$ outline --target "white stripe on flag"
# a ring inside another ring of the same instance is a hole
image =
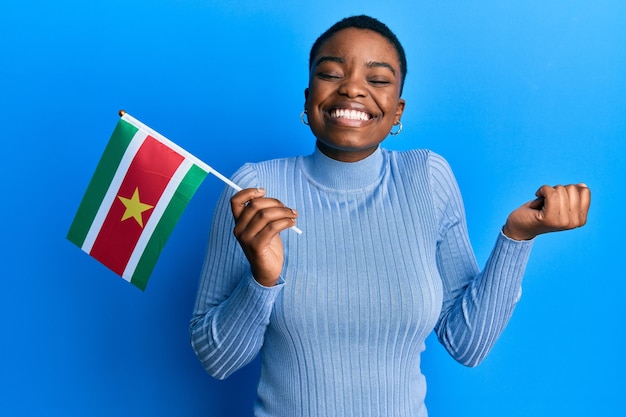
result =
[[[122,275],[124,279],[130,282],[143,253],[153,233],[160,221],[173,196],[181,183],[185,176],[194,164],[191,160],[185,159],[179,166],[171,178],[168,184],[162,194],[147,222],[128,262]]]
[[[214,175],[232,188],[238,191],[243,190],[239,186],[204,162],[178,145],[148,126],[144,124],[127,113],[124,113],[121,118],[127,122],[141,130],[145,130],[153,137],[159,140],[186,158],[191,160],[196,165],[203,170]],[[293,229],[297,229],[294,225]]]
[[[89,254],[103,224],[114,201],[117,196],[119,189],[133,159],[148,135],[146,131],[138,130],[133,137],[122,158],[110,185],[100,206],[85,239],[81,249]]]

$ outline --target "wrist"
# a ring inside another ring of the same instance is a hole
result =
[[[257,276],[253,271],[252,275],[253,279],[260,285],[264,287],[270,288],[276,286],[279,281],[280,277],[275,278],[269,278],[257,277]]]
[[[518,231],[513,228],[507,223],[502,227],[502,233],[507,237],[513,240],[520,241],[526,241],[534,239],[537,235],[532,235],[528,233]]]
[[[275,286],[278,282],[278,280],[272,281],[261,281],[255,278],[255,281],[261,286],[267,288],[271,288]]]

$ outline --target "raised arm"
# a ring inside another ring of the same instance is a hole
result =
[[[478,270],[468,236],[463,206],[457,184],[446,162],[436,156],[431,163],[436,192],[435,205],[441,218],[440,239],[437,255],[438,264],[444,288],[444,298],[442,312],[435,329],[441,342],[455,359],[468,366],[474,366],[480,363],[488,353],[507,324],[521,293],[521,283],[534,237],[542,233],[571,229],[585,224],[590,201],[590,191],[584,184],[552,187],[542,186],[537,192],[537,199],[525,204],[511,213],[482,271]]]
[[[468,235],[463,204],[456,181],[446,161],[437,155],[432,155],[430,159],[434,203],[440,226],[437,250],[437,262],[442,281],[444,292],[442,311],[435,327],[439,340],[454,359],[467,366],[475,366],[483,360],[507,325],[521,292],[521,283],[526,264],[532,245],[532,241],[517,242],[500,233],[496,240],[494,248],[482,271],[478,268]]]

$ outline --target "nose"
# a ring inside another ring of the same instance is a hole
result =
[[[339,94],[344,95],[350,98],[363,97],[367,95],[367,88],[364,80],[359,77],[355,74],[354,74],[344,78],[344,79],[339,87],[338,92]]]

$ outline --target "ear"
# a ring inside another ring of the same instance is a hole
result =
[[[405,100],[401,98],[400,98],[398,102],[396,110],[394,119],[394,123],[396,123],[400,121],[402,115],[405,108]]]
[[[304,93],[305,101],[304,106],[306,109],[306,105],[308,100],[309,91],[309,88],[307,88],[309,87],[305,88]]]

